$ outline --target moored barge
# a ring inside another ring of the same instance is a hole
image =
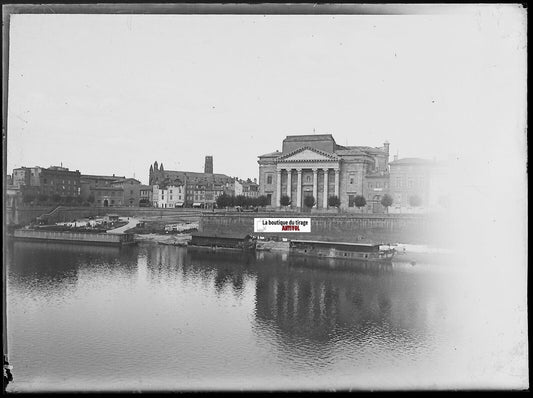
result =
[[[243,237],[229,236],[213,236],[198,234],[193,234],[187,247],[198,248],[207,248],[215,250],[220,249],[255,250],[255,242],[249,234]]]
[[[100,233],[80,232],[58,231],[51,231],[27,229],[19,229],[14,231],[13,237],[18,240],[46,241],[69,242],[74,243],[93,244],[118,246],[134,244],[135,242],[133,234],[114,234]]]
[[[380,262],[391,262],[395,253],[395,249],[380,249],[380,244],[359,243],[333,242],[306,240],[291,240],[290,245],[290,253],[313,256],[328,258],[336,258],[351,259],[363,261]]]

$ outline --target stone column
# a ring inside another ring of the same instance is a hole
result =
[[[280,169],[278,170],[277,171],[277,200],[276,198],[277,207],[279,207],[281,206],[280,202],[281,194],[281,174],[282,170]]]
[[[292,169],[288,169],[287,172],[287,195],[291,201],[291,195],[292,175]]]
[[[302,169],[297,169],[297,193],[297,207],[300,208],[302,207],[301,199],[302,193]]]
[[[336,196],[340,199],[339,195],[340,179],[340,171],[339,169],[335,169],[335,196]]]
[[[329,169],[324,169],[324,180],[323,199],[323,208],[327,208],[328,206],[328,173]]]
[[[313,196],[315,200],[315,203],[313,207],[314,208],[318,207],[318,198],[317,194],[318,182],[317,180],[318,170],[317,168],[313,168]]]

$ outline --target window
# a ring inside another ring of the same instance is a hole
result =
[[[355,182],[355,174],[350,174],[349,177],[349,182],[350,184],[354,184]]]
[[[170,194],[169,200],[173,200],[173,196],[171,195]]]
[[[413,186],[413,181],[410,177],[408,180],[408,188],[412,188]]]
[[[396,177],[396,186],[397,188],[401,188],[401,177]]]
[[[130,195],[133,195],[133,190],[130,190]]]
[[[269,175],[267,177],[267,184],[272,184],[272,177],[273,176]]]
[[[370,189],[373,188],[372,183],[369,183],[368,186]]]

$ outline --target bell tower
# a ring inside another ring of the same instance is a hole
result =
[[[204,169],[204,173],[211,174],[213,174],[213,156],[205,156],[205,162]]]

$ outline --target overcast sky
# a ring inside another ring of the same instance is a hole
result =
[[[11,16],[8,127],[8,172],[15,167],[60,165],[89,174],[112,174],[134,176],[147,184],[149,167],[155,160],[172,170],[203,171],[204,155],[213,155],[215,172],[245,178],[258,176],[257,156],[280,149],[285,135],[331,133],[340,145],[381,146],[387,139],[391,144],[391,156],[398,153],[400,157],[451,158],[507,156],[523,162],[525,143],[523,124],[525,112],[525,15],[518,6],[478,7],[475,13],[394,16],[342,15],[16,15]]]

